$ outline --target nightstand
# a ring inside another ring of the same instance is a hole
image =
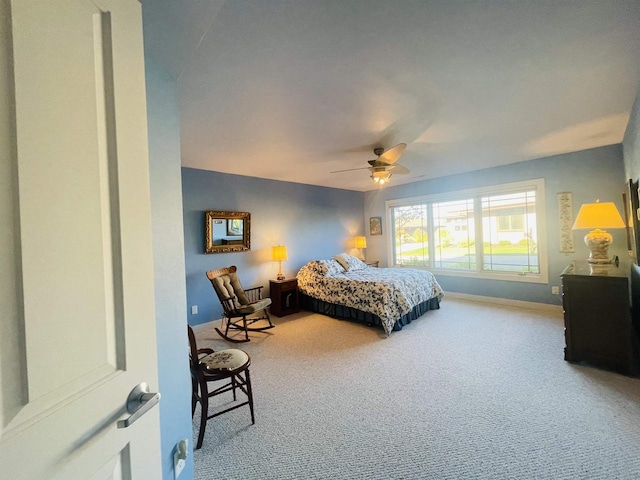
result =
[[[379,266],[379,261],[366,261],[368,262],[364,262],[369,266],[378,268]]]
[[[272,302],[270,309],[270,312],[274,315],[280,317],[299,312],[298,287],[296,278],[291,279],[280,280],[270,280],[270,294]]]

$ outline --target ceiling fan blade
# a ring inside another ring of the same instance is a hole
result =
[[[363,170],[369,167],[362,167],[360,168],[346,169],[344,170],[332,171],[329,173],[339,173],[353,171],[359,170]]]
[[[411,172],[404,166],[399,164],[394,164],[387,169],[391,171],[392,171],[393,174],[407,174]]]
[[[406,148],[407,145],[405,143],[401,143],[396,145],[388,150],[381,154],[377,161],[381,161],[390,165],[396,162],[400,157]]]
[[[367,169],[373,173],[387,171],[399,174],[406,174],[410,171],[405,167],[401,165],[396,165],[395,163],[400,157],[406,148],[406,143],[401,143],[396,145],[388,150],[381,153],[382,149],[378,148],[374,149],[374,154],[379,155],[377,159],[367,161],[371,167],[354,168],[335,171],[331,171],[330,173],[337,173],[348,172]]]
[[[407,174],[411,172],[405,166],[398,164],[392,165],[383,165],[368,167],[368,169],[372,172],[388,171],[394,174]]]
[[[390,166],[390,164],[386,162],[382,161],[378,160],[380,159],[376,159],[374,160],[369,160],[368,163],[373,167],[385,167]]]

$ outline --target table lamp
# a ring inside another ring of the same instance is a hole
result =
[[[272,247],[272,257],[273,261],[279,261],[279,270],[277,276],[277,281],[285,280],[285,277],[282,271],[282,260],[288,260],[287,254],[287,250],[286,246],[279,245]]]
[[[588,262],[594,264],[608,264],[612,261],[608,256],[608,247],[612,242],[612,235],[603,229],[624,228],[626,227],[613,201],[600,203],[598,199],[596,203],[584,204],[581,206],[573,226],[572,230],[587,229],[594,229],[585,235],[584,241],[590,251]]]
[[[359,258],[364,261],[364,256],[362,250],[363,249],[367,248],[366,239],[366,237],[362,236],[356,236],[354,240],[354,247],[358,249],[359,249]]]

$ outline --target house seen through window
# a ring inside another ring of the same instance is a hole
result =
[[[497,278],[539,282],[546,281],[546,275],[543,239],[539,231],[539,225],[544,225],[544,184],[543,179],[484,188],[387,202],[391,241],[391,264],[401,266],[425,267],[436,270],[445,270],[449,273],[459,272],[487,278]]]

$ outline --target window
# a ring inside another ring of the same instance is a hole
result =
[[[523,214],[519,215],[498,215],[498,231],[522,231],[524,223],[524,215]]]
[[[432,205],[434,224],[436,230],[435,259],[434,265],[438,268],[464,269],[466,270],[475,268],[476,262],[474,239],[470,237],[474,229],[473,201],[468,199],[464,200],[434,203]]]
[[[478,189],[390,201],[386,203],[391,232],[390,259],[393,265],[430,268],[447,274],[506,279],[531,282],[547,282],[546,261],[546,250],[541,229],[544,225],[544,180],[534,180]]]

